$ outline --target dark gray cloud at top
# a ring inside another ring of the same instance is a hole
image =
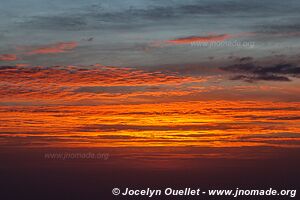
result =
[[[12,0],[1,2],[0,13],[0,54],[17,54],[18,58],[15,62],[10,61],[3,64],[26,63],[30,65],[85,65],[100,63],[104,65],[131,66],[139,67],[144,66],[164,66],[170,63],[178,64],[183,63],[203,63],[215,60],[221,61],[229,55],[257,57],[268,56],[271,51],[277,51],[283,54],[292,54],[299,49],[299,15],[300,2],[296,0],[283,1],[279,0],[252,1],[236,0],[227,1],[221,0],[170,0],[166,1],[150,0],[88,0],[84,1],[78,0],[54,0],[50,1],[44,0]],[[233,37],[232,40],[257,42],[254,49],[229,47],[211,48],[192,47],[189,45],[167,46],[156,46],[152,44],[179,38],[188,38],[192,36],[200,36],[205,37],[210,34],[219,35],[241,35],[241,37]],[[29,55],[23,52],[24,47],[37,46],[44,46],[71,41],[77,42],[78,46],[71,51],[61,54]]]
[[[73,5],[60,11],[53,11],[54,6],[49,5],[49,11],[41,12],[36,12],[25,14],[24,19],[16,23],[19,25],[32,28],[72,30],[97,29],[113,27],[126,28],[131,28],[134,23],[137,27],[143,23],[154,23],[158,25],[165,21],[173,21],[184,18],[203,17],[207,19],[209,16],[214,17],[220,17],[227,18],[234,17],[249,18],[276,17],[278,14],[291,17],[297,15],[297,11],[293,5],[299,6],[299,2],[292,0],[288,4],[277,0],[256,1],[243,1],[239,0],[227,1],[218,0],[208,1],[163,1],[152,1],[148,2],[144,1],[136,2],[138,1],[105,1],[101,2],[93,1],[90,4],[84,3],[73,4],[73,1],[64,0],[59,3],[63,7],[62,3]]]

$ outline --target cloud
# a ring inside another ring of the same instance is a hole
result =
[[[81,93],[95,93],[93,94],[107,93],[120,95],[124,94],[137,93],[153,92],[157,93],[158,91],[165,92],[170,88],[166,86],[129,86],[123,85],[125,86],[88,86],[78,87],[78,88],[74,90],[74,92]]]
[[[249,134],[241,136],[240,135],[240,139],[268,139],[285,138],[299,138],[300,140],[300,133],[286,132],[277,132],[273,133],[257,134]]]
[[[31,67],[1,66],[0,67],[0,73],[1,81],[8,83],[22,83],[41,84],[45,83],[45,85],[56,84],[64,86],[132,86],[151,85],[174,84],[178,83],[179,84],[192,81],[203,81],[203,79],[195,77],[181,75],[173,72],[149,71],[132,68],[105,66],[95,64],[91,66],[84,67],[72,66],[61,66],[45,67],[41,66]]]
[[[200,77],[187,76],[172,72],[148,71],[132,68],[116,67],[97,65],[84,67],[70,66],[63,66],[45,67],[41,66],[33,67],[0,66],[0,96],[4,98],[2,100],[11,98],[16,101],[21,99],[32,100],[36,99],[45,100],[63,100],[75,102],[82,99],[88,99],[105,100],[109,101],[122,99],[126,100],[126,97],[137,97],[144,98],[148,96],[156,97],[160,96],[185,95],[192,91],[185,91],[178,86],[185,83],[200,82],[206,81]]]
[[[260,34],[264,35],[268,37],[272,36],[277,37],[299,37],[300,33],[300,29],[299,16],[291,18],[290,17],[281,21],[273,22],[271,22],[267,24],[261,24],[253,27],[255,28],[257,33]]]
[[[285,103],[281,102],[257,101],[188,101],[172,103],[158,103],[136,104],[122,105],[121,101],[117,105],[69,106],[56,105],[46,106],[0,106],[0,142],[4,143],[26,141],[33,145],[37,142],[43,142],[53,145],[105,145],[123,145],[130,146],[136,141],[135,145],[144,145],[148,143],[155,145],[167,142],[174,146],[180,143],[186,146],[245,146],[263,145],[269,141],[277,141],[279,146],[288,139],[295,140],[300,137],[296,119],[280,121],[276,118],[288,118],[298,114],[292,107],[298,109],[300,104],[296,102]],[[272,118],[267,120],[263,119],[237,118],[237,116],[262,116],[267,114]]]
[[[35,16],[28,18],[23,22],[20,23],[20,26],[26,27],[32,29],[32,28],[36,29],[49,30],[70,30],[77,31],[87,27],[87,23],[84,16],[78,16],[81,15],[77,13],[77,15],[73,14],[64,14],[66,13],[59,15],[45,15]]]
[[[237,0],[227,2],[216,0],[218,1],[172,1],[168,2],[152,1],[143,1],[142,6],[140,6],[132,1],[126,2],[126,6],[122,3],[110,2],[106,7],[104,2],[100,4],[96,3],[88,6],[72,7],[72,9],[65,9],[64,12],[57,12],[38,14],[32,15],[26,18],[18,24],[20,26],[45,30],[72,30],[76,31],[81,30],[86,30],[108,28],[125,28],[130,29],[149,25],[168,24],[168,22],[182,19],[183,20],[188,19],[186,22],[194,20],[198,17],[200,19],[218,16],[224,20],[224,16],[236,18],[240,16],[245,17],[249,16],[252,20],[254,14],[259,17],[264,16],[277,16],[279,12],[285,14],[297,13],[298,1],[294,6],[291,1],[292,9],[288,6],[283,6],[277,1],[265,0],[268,2],[261,2],[257,1],[253,2],[249,2]]]
[[[27,67],[31,65],[24,63],[23,63],[18,63],[14,66],[19,67]]]
[[[39,47],[28,52],[27,53],[28,55],[43,54],[52,54],[63,53],[71,50],[77,47],[78,46],[77,42],[61,42],[57,43],[44,46]]]
[[[280,76],[274,75],[263,74],[263,75],[245,75],[239,75],[231,77],[230,80],[242,80],[249,83],[257,81],[282,81],[286,82],[287,81],[291,81],[290,79],[284,76]]]
[[[37,47],[27,47],[29,46],[22,47],[18,47],[17,50],[19,51],[18,54],[23,56],[45,54],[53,54],[64,53],[70,51],[74,49],[78,46],[78,43],[73,41],[71,42],[60,42],[52,44],[45,45]],[[15,54],[0,54],[0,61],[14,61],[19,60],[18,56]],[[17,67],[22,67],[29,66],[28,64],[24,63],[20,63],[15,65]]]
[[[111,124],[113,125],[105,124],[98,124],[90,125],[79,128],[79,131],[86,132],[101,132],[101,131],[105,132],[126,131],[196,131],[217,130],[226,130],[239,129],[242,127],[238,126],[238,123],[234,124],[226,123],[206,123],[208,124],[203,123],[205,124],[195,125],[175,125],[177,126],[171,125],[138,125],[116,124]]]
[[[208,43],[221,42],[234,38],[249,36],[252,36],[256,34],[254,33],[249,33],[243,32],[245,33],[229,34],[216,34],[202,35],[197,35],[185,37],[182,37],[164,41],[159,41],[151,43],[150,47],[161,47],[165,44],[171,44],[176,45],[185,44],[204,43]],[[214,59],[214,57],[212,57],[209,59]]]
[[[196,42],[198,43],[217,42],[223,41],[229,39],[233,37],[232,35],[226,34],[220,34],[222,35],[217,35],[199,36],[192,36],[180,38],[175,39],[166,41],[167,43],[174,44],[188,44]]]
[[[17,60],[17,56],[14,54],[3,54],[1,55],[0,56],[0,61],[13,61]]]
[[[300,73],[300,67],[296,65],[298,64],[289,63],[279,64],[275,64],[268,66],[263,66],[258,64],[254,62],[246,62],[248,63],[244,63],[236,64],[224,67],[220,67],[220,69],[233,73],[237,74],[239,74],[232,77],[231,76],[231,80],[242,80],[248,82],[253,82],[262,80],[263,81],[291,81],[290,77],[299,77]],[[249,58],[247,58],[246,61],[249,61]],[[241,61],[245,61],[244,59]]]
[[[178,15],[172,7],[168,6],[159,6],[143,8],[135,8],[135,6],[131,6],[128,8],[121,8],[117,10],[112,10],[109,8],[103,9],[101,5],[95,9],[88,6],[86,7],[80,7],[80,10],[73,9],[69,11],[57,14],[37,15],[26,18],[18,24],[22,27],[46,30],[65,30],[69,31],[88,30],[95,30],[104,28],[109,29],[116,29],[144,27],[148,20],[157,20],[174,18]],[[120,7],[119,3],[117,6],[115,7]],[[144,24],[139,22],[143,21]]]

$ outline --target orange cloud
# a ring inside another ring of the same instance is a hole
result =
[[[47,46],[43,46],[33,50],[27,53],[27,54],[31,55],[40,54],[52,54],[63,53],[71,50],[77,47],[78,46],[77,42],[60,42],[58,43],[52,44]]]
[[[199,36],[194,36],[179,38],[171,40],[168,40],[167,43],[176,44],[186,44],[196,42],[206,42],[204,43],[211,42],[218,42],[226,40],[231,38],[235,36],[227,34],[226,34],[220,34],[222,35],[217,35]]]
[[[14,54],[3,54],[1,55],[0,56],[0,61],[13,61],[17,60],[17,56]]]
[[[83,68],[74,66],[39,67],[0,67],[0,97],[2,97],[2,101],[9,101],[9,99],[26,101],[43,100],[53,100],[74,102],[85,99],[102,101],[106,100],[110,102],[122,99],[131,98],[137,98],[167,96],[179,96],[188,94],[191,92],[180,90],[179,85],[186,83],[197,82],[202,82],[206,80],[200,77],[196,77],[181,75],[177,73],[168,72],[168,73],[157,71],[152,72],[131,68],[113,67],[97,65]]]
[[[150,85],[173,84],[181,84],[181,83],[194,81],[196,82],[203,81],[203,79],[189,76],[184,76],[177,73],[171,72],[166,73],[158,71],[150,72],[132,68],[128,68],[105,66],[96,65],[84,68],[82,67],[71,66],[67,67],[62,66],[48,67],[36,66],[38,67],[0,67],[0,79],[5,82],[17,84],[26,82],[35,83],[39,85],[43,83],[48,85],[53,84],[59,84],[65,86],[125,86]]]

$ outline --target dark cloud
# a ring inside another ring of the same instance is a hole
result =
[[[285,138],[300,138],[300,133],[283,132],[278,132],[280,133],[273,133],[257,134],[245,135],[238,138],[243,139],[264,139],[268,138],[268,139]]]
[[[295,64],[288,63],[280,64],[276,64],[269,66],[263,66],[258,64],[254,62],[249,62],[247,63],[241,63],[228,66],[219,68],[221,69],[232,73],[239,74],[232,77],[231,76],[231,80],[241,80],[249,82],[253,82],[262,80],[263,81],[291,81],[290,77],[299,77],[300,73],[300,67],[299,67]]]
[[[246,57],[239,58],[239,61],[242,62],[248,62],[253,60],[253,58],[248,56]]]
[[[28,18],[26,22],[23,22],[19,25],[24,26],[30,28],[34,28],[47,30],[51,29],[52,30],[58,29],[59,30],[80,30],[86,28],[88,24],[87,23],[85,19],[79,16],[75,16],[71,15],[70,16],[66,15],[61,15],[63,16],[37,16],[29,18]]]
[[[296,120],[300,120],[300,116],[273,116],[265,115],[261,116],[251,115],[236,115],[238,116],[234,116],[234,118],[239,119],[246,119],[257,120],[261,119],[274,120],[278,120],[283,121],[281,120],[287,121],[291,120],[292,121]]]
[[[239,75],[231,77],[230,80],[242,80],[248,82],[263,81],[292,81],[288,78],[283,76],[278,76],[265,74],[263,75],[255,76],[243,75]]]
[[[15,66],[0,66],[0,70],[10,70],[18,68]]]
[[[282,36],[286,37],[291,36],[299,36],[300,34],[300,25],[299,21],[300,21],[299,17],[292,17],[285,20],[268,23],[261,24],[254,27],[258,30],[255,31],[259,34],[264,34],[267,36]]]

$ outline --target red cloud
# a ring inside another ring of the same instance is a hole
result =
[[[220,34],[222,35],[217,35],[199,36],[193,36],[181,38],[173,39],[175,40],[168,40],[167,43],[176,44],[186,44],[194,42],[206,42],[204,43],[211,42],[218,42],[223,41],[229,39],[233,37],[233,35],[225,34]]]
[[[17,56],[14,54],[3,54],[1,55],[0,56],[0,61],[13,61],[17,60]]]
[[[59,42],[61,43],[57,43],[46,46],[43,46],[39,48],[33,50],[27,53],[27,54],[31,55],[38,54],[52,54],[63,53],[71,50],[77,47],[77,42]]]

